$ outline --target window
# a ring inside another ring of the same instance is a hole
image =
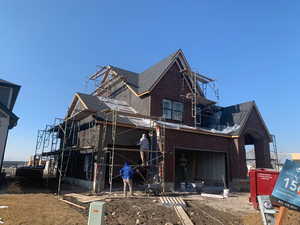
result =
[[[169,100],[165,99],[163,101],[163,117],[166,119],[170,119],[180,121],[182,121],[183,113],[183,104],[179,102]]]
[[[172,119],[172,101],[164,99],[163,102],[163,117],[166,119]]]

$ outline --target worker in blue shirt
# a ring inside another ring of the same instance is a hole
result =
[[[120,174],[123,180],[124,188],[124,196],[127,197],[127,184],[129,187],[130,195],[133,196],[133,185],[132,180],[134,172],[131,166],[126,162],[125,163],[122,169],[121,167]]]

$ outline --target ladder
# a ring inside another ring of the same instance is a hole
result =
[[[61,125],[59,125],[62,130],[63,134],[63,139],[62,148],[60,148],[60,152],[61,151],[59,156],[60,158],[60,164],[58,168],[59,175],[58,186],[57,193],[58,197],[60,196],[61,186],[63,173],[64,159],[66,143],[67,135],[67,130],[68,120],[65,120],[64,123],[64,127],[61,127]]]
[[[43,140],[42,151],[42,155],[49,146],[50,144],[51,135],[51,131],[50,130],[51,126],[47,125],[46,126],[46,127],[43,133]]]
[[[273,150],[274,151],[270,151],[270,153],[274,152],[273,153],[274,156],[272,158],[272,154],[271,157],[271,164],[273,161],[275,165],[274,166],[277,171],[279,171],[279,162],[277,148],[277,144],[275,135],[271,135],[272,139],[272,146]]]
[[[114,162],[115,148],[116,132],[117,116],[117,112],[118,111],[114,110],[112,112],[112,147],[111,151],[112,150],[109,156],[109,178],[110,190],[110,194],[112,191],[113,178],[114,166]]]
[[[60,123],[61,125],[64,121],[64,120],[59,118],[55,118],[54,123],[52,127],[51,142],[51,152],[53,151],[57,151],[59,147],[58,145],[59,141],[59,130],[61,129],[60,127]]]
[[[191,72],[192,76],[192,98],[191,102],[192,106],[192,116],[194,119],[194,126],[196,127],[202,123],[198,121],[197,116],[199,115],[199,111],[197,109],[197,95],[198,91],[197,76],[196,72]]]
[[[157,127],[157,132],[159,133],[158,138],[159,151],[161,152],[162,156],[161,173],[160,181],[162,186],[162,192],[165,192],[165,160],[166,156],[165,147],[165,124],[163,124]]]

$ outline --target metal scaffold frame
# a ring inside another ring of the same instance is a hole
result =
[[[120,148],[116,147],[116,143],[117,137],[123,134],[136,129],[141,129],[138,127],[132,128],[128,130],[121,132],[117,133],[118,121],[118,114],[122,114],[127,116],[139,118],[145,118],[150,119],[151,126],[148,128],[153,135],[155,128],[157,133],[157,138],[158,150],[153,150],[152,144],[150,150],[144,150],[144,152],[151,153],[157,153],[156,157],[149,157],[146,162],[147,166],[153,163],[158,164],[158,162],[161,158],[161,172],[159,165],[154,165],[157,169],[157,173],[161,173],[161,177],[160,181],[162,188],[162,192],[165,192],[165,160],[166,156],[165,145],[165,124],[160,125],[156,124],[156,127],[154,127],[155,122],[151,119],[160,120],[161,122],[162,118],[157,118],[145,116],[137,114],[125,113],[120,111],[114,110],[105,111],[106,117],[105,121],[103,124],[103,130],[101,143],[101,147],[99,150],[98,155],[101,166],[108,166],[109,170],[109,192],[112,193],[113,187],[113,180],[121,175],[114,176],[114,168],[121,165],[115,164],[115,156],[117,155],[127,161],[133,161],[119,154],[119,152],[123,151],[128,152],[132,151],[135,152],[139,152],[139,149]],[[111,147],[105,147],[105,143],[107,136],[106,131],[107,133],[108,117],[110,113],[112,116],[111,126],[112,130],[112,143]],[[103,154],[109,154],[109,162],[107,165],[105,162],[105,158]],[[133,170],[142,165],[137,164],[133,166]],[[145,182],[148,181],[139,173],[142,177]],[[152,171],[147,170],[147,174]],[[105,180],[105,176],[101,178]],[[149,166],[151,168],[154,166]]]
[[[275,168],[278,172],[280,170],[279,165],[278,153],[277,148],[276,136],[272,134],[271,136],[272,138],[272,150],[270,150],[270,157],[271,165],[273,161],[274,163],[274,168],[275,166],[274,170]],[[272,156],[272,152],[274,156],[273,158]]]
[[[81,149],[79,145],[79,134],[81,130],[80,122],[75,119],[72,117],[68,118],[67,118],[61,123],[58,126],[63,133],[63,141],[60,150],[60,165],[58,169],[59,174],[58,189],[58,196],[60,196],[61,188],[61,184],[62,180],[67,174],[68,169],[70,160],[72,156],[72,152],[75,150]],[[88,141],[90,145],[91,143],[91,128],[93,121],[88,122]],[[64,167],[64,162],[65,152],[68,151],[67,160]],[[96,146],[87,146],[88,148],[92,148],[92,149]],[[71,140],[71,144],[67,142],[69,141],[67,140]],[[94,155],[94,151],[92,151],[93,156]],[[66,146],[69,144],[71,146]]]
[[[34,166],[38,166],[36,161],[38,159],[42,161],[44,159],[51,159],[55,156],[60,165],[57,165],[58,179],[58,186],[57,191],[60,196],[61,189],[61,185],[63,177],[67,174],[69,164],[72,153],[72,151],[79,148],[79,132],[81,131],[80,122],[72,117],[70,117],[65,119],[55,118],[53,125],[46,125],[46,128],[43,130],[38,130],[34,159]],[[90,145],[91,133],[91,126],[92,121],[88,123],[88,142]],[[62,137],[59,135],[62,134]]]
[[[206,97],[207,93],[207,86],[209,86],[212,90],[217,100],[219,100],[219,91],[216,87],[215,83],[215,80],[207,77],[196,72],[186,69],[185,70],[181,70],[182,76],[184,81],[187,85],[191,91],[191,95],[188,97],[191,101],[191,108],[192,116],[194,120],[194,127],[202,126],[201,125],[201,112],[199,107],[198,109],[198,98],[202,96],[202,97]]]

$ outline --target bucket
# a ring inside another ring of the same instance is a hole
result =
[[[229,189],[224,189],[223,192],[223,196],[226,198],[230,197],[229,196]]]

